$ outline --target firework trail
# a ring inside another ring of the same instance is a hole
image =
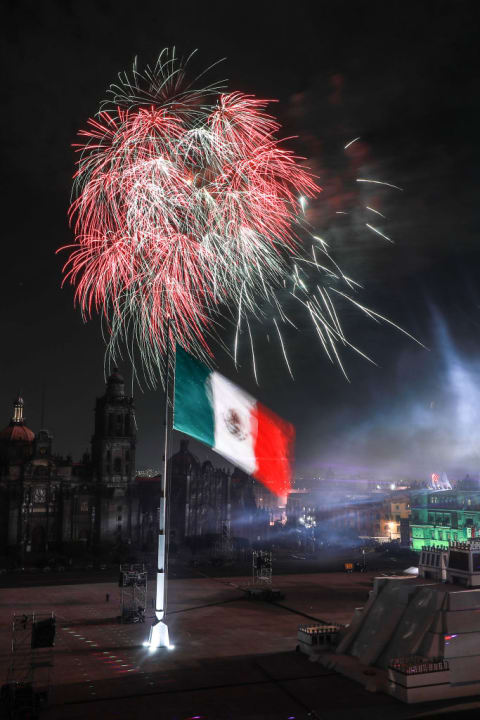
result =
[[[303,306],[310,317],[328,358],[342,366],[336,345],[350,345],[343,332],[331,297],[334,283],[352,291],[356,284],[343,273],[331,256],[326,241],[312,236],[312,257],[304,254],[305,204],[320,192],[312,174],[277,137],[279,123],[264,110],[269,102],[237,92],[226,93],[221,82],[198,88],[199,77],[189,83],[185,63],[177,58],[174,51],[164,50],[153,68],[120,74],[118,83],[111,86],[97,116],[89,120],[87,129],[80,131],[78,166],[74,178],[74,197],[69,213],[76,237],[64,269],[65,279],[76,285],[75,298],[86,318],[99,311],[106,322],[107,351],[113,361],[125,346],[132,358],[139,349],[146,381],[153,385],[161,371],[166,343],[166,318],[171,318],[171,339],[207,362],[213,357],[207,340],[215,336],[217,324],[230,313],[235,324],[235,361],[239,334],[244,319],[252,349],[252,364],[256,378],[255,356],[249,318],[266,319],[269,307],[288,371],[292,374],[279,323],[291,323],[278,297],[285,289]],[[309,290],[312,266],[325,282]],[[372,318],[381,317],[351,300]],[[388,240],[379,230],[369,225],[370,229]],[[348,292],[335,290],[350,301]]]

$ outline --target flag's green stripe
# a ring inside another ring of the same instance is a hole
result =
[[[213,410],[207,394],[206,382],[211,371],[204,365],[185,352],[181,347],[177,345],[176,354],[174,400],[174,418],[173,425],[174,429],[181,431],[213,447],[214,443],[214,419]]]

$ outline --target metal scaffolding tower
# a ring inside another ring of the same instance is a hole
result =
[[[254,550],[252,554],[252,578],[254,584],[266,584],[271,585],[272,581],[272,553],[268,551],[258,550]]]
[[[121,623],[128,623],[145,622],[145,615],[147,604],[147,572],[143,564],[124,564],[120,566],[120,576],[119,583],[121,590]]]

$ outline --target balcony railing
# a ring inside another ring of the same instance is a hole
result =
[[[433,658],[424,658],[420,656],[410,656],[408,657],[391,659],[389,663],[389,667],[397,671],[407,675],[428,673],[445,671],[449,670],[449,666],[448,661],[441,657]]]

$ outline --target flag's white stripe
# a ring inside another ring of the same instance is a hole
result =
[[[212,372],[209,378],[209,392],[214,414],[214,428],[215,442],[214,449],[246,472],[253,473],[256,468],[256,462],[254,449],[256,434],[256,427],[253,427],[252,414],[256,404],[256,400],[218,373]]]

